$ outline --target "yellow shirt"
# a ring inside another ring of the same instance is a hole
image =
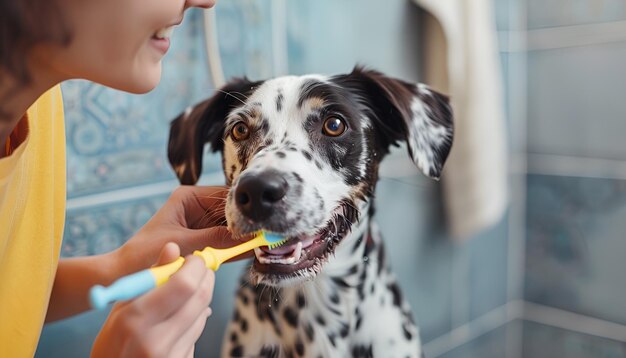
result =
[[[33,357],[45,318],[59,257],[64,225],[66,194],[66,170],[64,116],[60,86],[56,86],[40,97],[27,112],[28,135],[20,145],[7,157],[0,159],[0,357]],[[4,150],[5,145],[1,145],[0,150]]]

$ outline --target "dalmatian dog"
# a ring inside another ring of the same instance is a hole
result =
[[[233,80],[210,98],[187,110],[172,122],[168,152],[171,163],[182,184],[196,184],[201,171],[204,144],[222,153],[224,172],[229,189],[225,204],[225,217],[233,237],[244,240],[247,234],[262,229],[283,235],[289,240],[277,249],[257,248],[250,268],[243,276],[236,298],[236,308],[224,338],[222,357],[419,357],[421,353],[419,334],[408,305],[389,266],[380,234],[372,219],[374,213],[373,200],[379,165],[391,146],[406,141],[410,158],[425,175],[438,179],[451,147],[453,134],[452,112],[446,97],[421,84],[412,84],[357,66],[351,73],[334,76],[289,76],[255,82],[244,79]]]

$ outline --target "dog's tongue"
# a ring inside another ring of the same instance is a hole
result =
[[[312,245],[315,240],[321,236],[316,235],[314,236],[304,236],[297,239],[294,243],[287,245],[282,245],[276,248],[270,250],[267,246],[261,246],[261,250],[267,253],[274,255],[284,255],[292,252],[295,250],[298,243],[302,241],[302,248],[306,248]]]

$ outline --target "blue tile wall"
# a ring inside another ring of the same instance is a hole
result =
[[[218,40],[225,79],[244,75],[253,80],[267,79],[274,74],[272,65],[273,54],[271,25],[272,19],[271,2],[265,1],[236,0],[220,2],[216,8],[216,19]]]
[[[616,322],[626,324],[626,278],[624,274],[623,255],[626,250],[624,235],[626,231],[626,181],[620,180],[533,175],[528,175],[526,270],[525,297],[530,301]]]
[[[469,283],[469,319],[473,320],[507,303],[507,285],[508,231],[508,214],[506,214],[497,225],[488,229],[468,240],[466,244],[469,255],[468,279]]]
[[[623,94],[626,90],[626,70],[623,64],[626,57],[626,42],[580,47],[530,52],[528,56],[528,148],[530,152],[611,159],[626,159],[626,148],[623,141],[623,135],[626,131],[626,122],[623,117],[626,112],[626,103],[623,99]]]
[[[404,294],[413,308],[413,312],[419,326],[422,339],[428,341],[451,330],[451,321],[453,257],[454,245],[446,238],[441,204],[438,200],[439,185],[420,176],[397,178],[381,178],[376,190],[376,220],[383,233],[387,250],[387,257],[400,282]]]
[[[120,246],[136,232],[138,228],[144,225],[167,199],[169,195],[161,195],[159,196],[92,207],[85,210],[68,210],[61,254],[62,257],[69,257],[101,254],[114,250]]]
[[[622,0],[527,0],[528,15],[528,29],[534,29],[552,27],[576,25],[626,20],[626,3]]]
[[[420,10],[412,1],[396,0],[391,1],[353,0],[336,1],[330,0],[318,0],[316,1],[287,1],[288,52],[289,50],[288,64],[290,73],[296,74],[313,73],[330,74],[345,73],[351,71],[355,64],[360,63],[377,69],[391,75],[415,81],[419,78],[420,62]]]

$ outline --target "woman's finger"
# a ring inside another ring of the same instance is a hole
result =
[[[186,257],[186,261],[180,269],[170,277],[169,281],[157,288],[130,302],[129,306],[141,315],[146,315],[148,323],[157,323],[165,320],[176,312],[188,302],[196,293],[210,270],[206,268],[203,260],[199,257],[190,255]]]
[[[195,344],[201,335],[205,327],[207,320],[211,313],[211,309],[207,307],[196,319],[190,327],[180,337],[172,349],[170,356],[175,357],[193,357],[194,347]]]

